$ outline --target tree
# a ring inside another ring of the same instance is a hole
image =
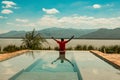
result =
[[[32,50],[36,49],[40,49],[42,45],[43,42],[48,42],[42,37],[41,36],[41,35],[35,31],[35,29],[32,30],[34,31],[26,33],[24,38],[22,39],[23,43],[23,45],[26,47],[24,48],[30,49],[34,49]]]

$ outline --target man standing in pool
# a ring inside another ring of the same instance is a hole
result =
[[[62,64],[64,61],[65,60],[69,62],[72,66],[75,66],[71,63],[73,62],[71,62],[67,59],[65,57],[65,49],[66,43],[67,43],[72,39],[75,37],[73,35],[69,40],[65,41],[63,40],[65,39],[61,38],[61,41],[56,40],[53,36],[52,39],[56,41],[59,45],[59,57],[55,60],[52,62],[52,64],[58,60],[60,59]]]

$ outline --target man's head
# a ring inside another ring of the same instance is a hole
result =
[[[64,41],[63,37],[62,39],[61,37],[61,41]]]

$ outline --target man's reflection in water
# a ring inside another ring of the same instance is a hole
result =
[[[62,62],[63,64],[64,60],[67,61],[74,67],[73,63],[65,57],[65,51],[59,51],[59,57],[55,60],[52,62],[50,63],[52,64],[58,60],[61,60],[61,64]]]
[[[64,61],[65,60],[69,62],[72,66],[75,66],[71,63],[73,62],[71,62],[66,58],[65,57],[65,53],[66,49],[65,48],[67,43],[73,39],[74,38],[74,34],[70,39],[66,41],[62,38],[61,37],[61,41],[59,41],[53,37],[51,37],[52,39],[56,41],[59,45],[59,57],[55,60],[52,62],[52,64],[58,60],[60,59],[62,64]]]

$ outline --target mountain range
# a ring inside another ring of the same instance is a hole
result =
[[[45,38],[51,38],[52,36],[56,38],[62,38],[60,37],[65,38],[69,38],[73,35],[76,37],[74,38],[78,38],[83,35],[96,31],[96,29],[75,29],[69,28],[67,29],[63,28],[59,28],[53,27],[55,28],[49,28],[37,31],[37,32],[41,34],[41,36],[43,36]],[[19,38],[24,37],[24,36],[26,33],[26,31],[11,31],[6,33],[0,34],[1,39],[2,38]]]
[[[60,37],[65,38],[70,38],[73,34],[75,37],[76,38],[91,39],[120,39],[120,28],[110,29],[80,29],[66,28],[68,29],[64,28],[59,28],[53,27],[55,28],[49,28],[41,30],[36,31],[42,35],[40,36],[43,36],[45,38],[51,38],[52,36],[56,38],[62,38]],[[11,31],[6,33],[0,34],[1,39],[2,38],[21,38],[25,36],[23,35],[25,35],[27,31]]]
[[[80,36],[80,38],[84,38],[87,39],[85,38],[98,39],[120,39],[120,28],[116,28],[114,29],[100,29],[96,31],[92,32],[91,33]]]

